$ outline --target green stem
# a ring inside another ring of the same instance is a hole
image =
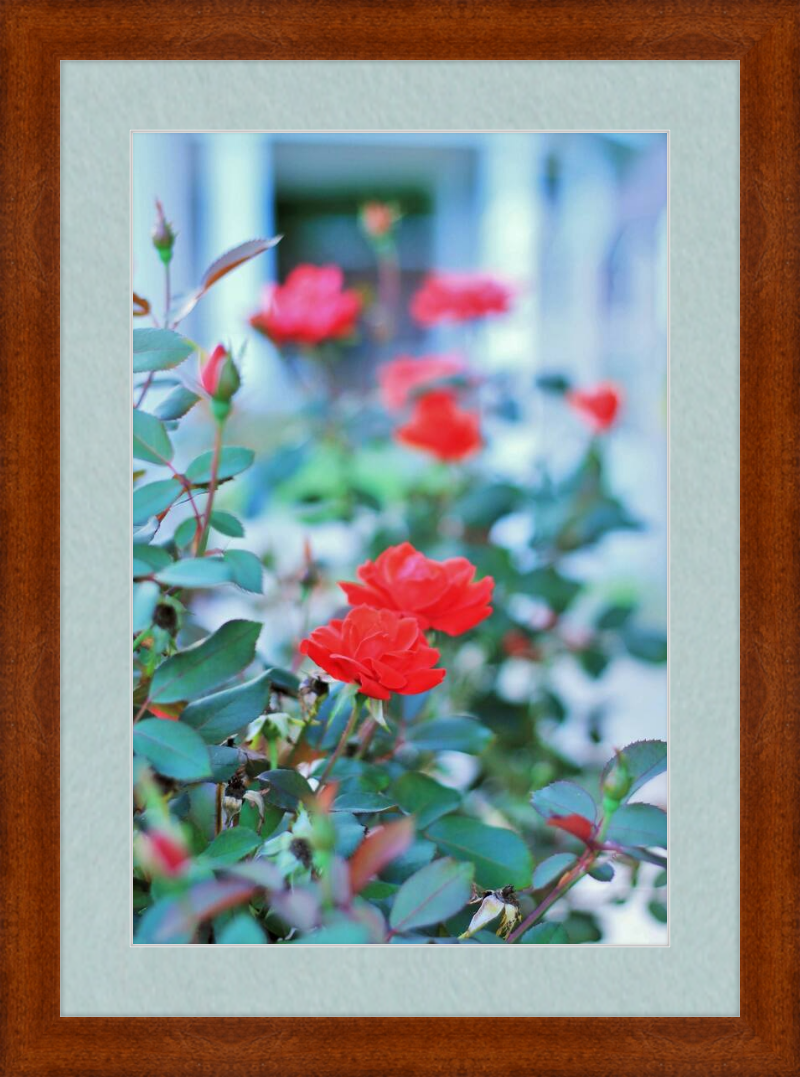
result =
[[[551,906],[568,892],[591,868],[597,856],[596,852],[592,849],[587,849],[573,868],[563,876],[560,882],[520,925],[508,936],[507,943],[516,943],[523,934],[532,927]]]
[[[215,440],[207,502],[203,524],[199,532],[195,550],[196,556],[202,556],[207,546],[210,523],[213,507],[213,503],[218,481],[218,476],[223,436],[224,422],[217,422]]]
[[[352,707],[351,713],[347,723],[333,753],[327,763],[319,780],[319,786],[323,786],[339,758],[340,758],[353,731],[361,708],[358,702],[354,701]]]
[[[152,630],[153,626],[152,624],[138,634],[133,641],[132,650],[135,651],[148,636]]]

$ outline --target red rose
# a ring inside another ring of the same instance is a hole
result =
[[[374,562],[367,561],[356,570],[362,584],[339,582],[352,606],[392,610],[417,618],[421,630],[435,629],[454,637],[468,631],[491,614],[490,602],[494,584],[492,576],[473,583],[476,569],[466,558],[459,557],[438,561],[429,558],[407,542],[386,549]]]
[[[405,444],[428,452],[443,461],[459,461],[472,454],[482,446],[479,417],[476,413],[459,408],[454,392],[446,390],[436,390],[421,397],[416,401],[411,417],[406,424],[395,431],[395,438]]]
[[[201,368],[200,378],[203,388],[213,397],[217,389],[221,371],[227,356],[226,350],[222,344],[218,344]]]
[[[416,620],[385,609],[379,610],[360,605],[348,613],[344,620],[334,620],[312,632],[300,645],[300,650],[338,681],[358,684],[362,693],[373,698],[388,700],[393,692],[406,695],[424,692],[441,683],[447,672],[443,669],[432,669],[439,658],[439,651],[429,646]]]
[[[444,322],[461,322],[483,317],[489,314],[504,313],[509,309],[513,293],[509,286],[491,276],[471,273],[443,273],[429,276],[412,299],[410,309],[412,317],[420,324],[429,326]]]
[[[567,400],[569,404],[597,434],[611,428],[615,421],[622,403],[622,392],[617,386],[611,383],[605,383],[588,390],[574,390],[567,393]]]
[[[367,235],[375,239],[380,239],[388,235],[394,228],[400,217],[399,211],[396,205],[373,201],[363,205],[360,211],[360,220],[363,228]]]
[[[382,402],[388,410],[398,410],[406,405],[417,390],[442,380],[465,374],[466,366],[462,359],[455,355],[432,355],[418,358],[402,356],[382,365],[378,369],[378,379],[380,386]]]
[[[325,341],[347,337],[353,333],[362,307],[362,299],[357,291],[343,289],[343,272],[338,266],[317,267],[312,265],[300,265],[291,272],[283,285],[270,285],[265,288],[263,309],[250,318],[250,324],[278,345],[291,343],[315,346]]]

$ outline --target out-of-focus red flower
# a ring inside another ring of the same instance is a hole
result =
[[[201,383],[204,389],[213,397],[216,393],[222,368],[224,364],[228,354],[226,350],[222,344],[218,344],[201,368],[200,377]]]
[[[410,308],[412,317],[422,325],[429,326],[444,322],[462,322],[508,311],[514,292],[506,283],[488,275],[473,273],[442,273],[429,276],[412,298]]]
[[[517,629],[511,629],[502,636],[501,646],[503,650],[509,657],[522,658],[530,658],[536,653],[531,644],[530,638],[523,632]]]
[[[597,434],[610,428],[616,420],[624,397],[619,387],[612,383],[602,383],[590,389],[569,391],[566,395],[568,403]]]
[[[362,299],[357,291],[345,289],[342,270],[336,266],[300,265],[291,272],[283,285],[269,285],[265,288],[262,310],[250,317],[250,324],[279,345],[290,343],[315,346],[325,341],[348,337],[353,333],[362,307]]]
[[[188,849],[181,839],[165,830],[153,830],[138,835],[138,856],[144,867],[152,874],[173,878],[182,874],[190,860]]]
[[[388,410],[397,410],[403,408],[417,391],[447,378],[457,377],[466,373],[466,365],[463,359],[456,355],[431,355],[417,358],[401,356],[379,367],[378,376],[382,401]]]
[[[393,610],[416,618],[422,630],[434,629],[456,637],[474,627],[492,613],[490,602],[494,585],[492,576],[473,583],[477,568],[465,558],[459,557],[438,561],[429,558],[406,542],[386,549],[374,562],[368,561],[359,566],[356,573],[363,584],[343,582],[339,584],[351,605]]]
[[[386,237],[393,229],[400,217],[398,206],[376,201],[371,201],[363,205],[360,211],[360,220],[362,227],[367,235],[374,239],[380,239]]]
[[[395,430],[395,438],[402,443],[428,452],[443,461],[453,462],[461,460],[472,454],[482,446],[479,417],[477,413],[459,408],[454,392],[446,390],[435,390],[417,399],[409,421]]]
[[[433,669],[439,658],[439,651],[429,646],[415,618],[402,616],[391,610],[378,610],[365,606],[359,606],[349,612],[343,620],[333,620],[327,625],[314,630],[300,645],[300,650],[334,678],[345,683],[358,683],[361,692],[373,698],[388,700],[392,693],[415,694],[427,691],[440,683],[446,675],[445,669]]]

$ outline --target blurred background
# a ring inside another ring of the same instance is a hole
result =
[[[132,269],[134,290],[163,313],[164,273],[150,239],[158,197],[178,234],[172,266],[172,294],[188,293],[219,254],[246,239],[282,234],[280,244],[219,282],[181,325],[181,331],[209,351],[221,340],[243,353],[243,384],[225,440],[257,450],[257,467],[220,490],[218,504],[243,516],[248,535],[238,543],[262,557],[268,574],[264,595],[199,593],[193,615],[208,630],[237,615],[265,622],[259,649],[277,664],[295,663],[297,639],[344,608],[336,583],[390,543],[409,538],[431,556],[464,554],[497,579],[496,615],[451,647],[452,694],[496,732],[498,741],[475,796],[487,821],[531,829],[536,855],[546,855],[526,798],[530,789],[558,777],[593,774],[617,746],[667,735],[667,415],[668,251],[666,134],[133,134]],[[395,443],[377,392],[376,369],[398,355],[463,354],[476,376],[486,448],[477,461],[453,470]],[[263,287],[306,264],[341,266],[347,286],[363,293],[366,313],[355,339],[339,345],[323,373],[312,357],[289,357],[247,324],[262,303]],[[666,925],[652,912],[654,868],[642,864],[640,878],[584,882],[572,893],[573,916],[585,916],[587,941],[654,943],[666,941]],[[475,323],[422,328],[408,315],[409,299],[431,271],[480,271],[499,276],[516,289],[510,312]],[[398,300],[390,338],[369,321],[379,281],[377,252],[359,226],[359,210],[370,200],[397,205],[402,215],[394,233]],[[603,438],[594,438],[552,386],[554,376],[580,389],[614,381],[625,395],[619,421]],[[580,541],[555,543],[542,522],[552,501],[584,496],[587,482],[603,501]],[[201,401],[182,422],[176,444],[178,468],[209,447],[209,411]],[[439,779],[464,786],[475,782],[474,760],[442,759]],[[666,807],[666,780],[647,789],[646,800]],[[331,442],[330,424],[349,433]]]

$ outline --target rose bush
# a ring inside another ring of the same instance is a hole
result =
[[[169,273],[176,233],[159,203],[152,243],[166,271],[164,306],[136,293],[133,313],[153,324],[134,330],[133,656],[134,916],[136,943],[411,943],[468,945],[599,941],[601,920],[580,903],[586,875],[607,887],[606,907],[620,908],[642,891],[654,921],[665,920],[666,814],[641,794],[666,767],[666,744],[637,740],[610,755],[602,705],[576,711],[562,690],[565,670],[582,679],[585,696],[617,661],[663,664],[667,643],[632,585],[619,590],[580,577],[581,558],[621,531],[633,542],[642,527],[610,485],[602,448],[622,416],[619,386],[574,389],[564,375],[542,375],[535,390],[541,409],[579,414],[580,450],[570,466],[553,475],[539,463],[522,478],[500,472],[487,453],[503,424],[514,423],[517,386],[507,387],[455,353],[389,355],[362,383],[348,382],[342,361],[351,338],[369,333],[383,347],[402,318],[395,278],[399,210],[371,205],[352,220],[374,249],[378,282],[370,308],[338,267],[299,265],[265,293],[264,305],[249,321],[290,363],[298,347],[329,388],[322,420],[318,385],[291,414],[251,423],[239,402],[241,351],[218,344],[208,352],[180,332],[181,321],[219,280],[268,249],[272,240],[251,240],[222,255],[179,303],[171,300]],[[409,317],[425,325],[501,316],[513,300],[508,286],[476,274],[431,276],[411,300]],[[558,742],[559,729],[582,729],[587,748],[577,760]],[[344,566],[330,555],[330,535],[346,532],[352,549]],[[514,547],[502,535],[528,520],[532,525]]]

